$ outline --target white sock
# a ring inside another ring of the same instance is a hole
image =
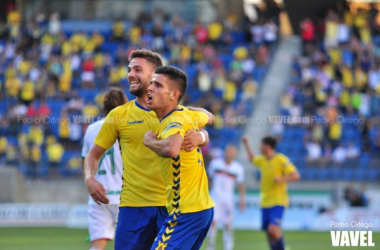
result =
[[[92,247],[88,250],[102,250],[94,247]]]
[[[209,236],[208,234],[209,239],[208,246],[207,250],[213,250],[215,249],[217,233],[217,225],[212,225],[209,231]]]
[[[225,229],[224,228],[223,233],[224,249],[227,250],[232,250],[233,248],[234,243],[234,239],[233,230],[231,229]]]

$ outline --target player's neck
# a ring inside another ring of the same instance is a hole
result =
[[[277,153],[274,151],[270,151],[272,152],[268,152],[266,155],[266,158],[269,159],[270,159]]]
[[[227,164],[228,165],[232,163],[232,160],[230,159],[226,159],[225,157],[225,161]]]
[[[136,102],[141,106],[146,109],[149,109],[147,103],[147,95],[145,95],[141,97],[136,97]]]
[[[176,109],[178,108],[178,106],[176,103],[175,105],[171,105],[162,109],[163,110],[155,110],[156,114],[157,118],[158,117],[160,121],[167,117],[169,115]]]

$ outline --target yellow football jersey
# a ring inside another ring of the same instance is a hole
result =
[[[99,146],[106,149],[111,148],[118,138],[121,149],[123,164],[123,182],[120,206],[142,207],[149,206],[166,206],[165,185],[158,167],[158,156],[151,150],[147,147],[143,145],[144,134],[149,130],[155,131],[159,125],[159,121],[154,111],[146,109],[133,100],[112,110],[105,119],[105,121],[94,143]]]
[[[214,206],[214,203],[209,195],[208,182],[203,159],[201,148],[196,148],[190,152],[181,150],[179,155],[174,158],[169,158],[159,157],[159,164],[160,170],[166,184],[166,191],[167,207],[169,214],[174,213],[187,213],[196,212],[208,209]],[[190,128],[199,132],[199,127],[205,126],[208,120],[208,116],[201,112],[190,111],[186,108],[180,107],[170,113],[162,119],[156,132],[158,133],[158,139],[165,139],[171,136],[179,133],[183,137]]]
[[[261,173],[261,179],[260,186],[261,190],[260,195],[260,207],[266,208],[276,206],[283,206],[287,207],[289,204],[289,199],[287,191],[287,184],[285,183],[278,184],[273,180],[277,177],[283,177],[288,175],[297,171],[296,168],[289,160],[285,155],[278,153],[268,160],[265,156],[261,155],[257,156],[252,159],[253,164],[258,167]]]

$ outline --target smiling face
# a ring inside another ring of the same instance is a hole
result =
[[[179,90],[171,87],[172,83],[168,76],[161,74],[154,74],[149,87],[148,88],[148,98],[147,102],[148,108],[155,111],[165,109],[172,106],[176,106],[179,95],[180,95]]]
[[[130,62],[128,66],[128,79],[130,86],[129,92],[137,97],[141,97],[145,95],[147,93],[147,89],[149,86],[151,80],[154,73],[155,66],[144,58],[133,58]]]

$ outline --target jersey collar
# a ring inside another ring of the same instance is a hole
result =
[[[183,108],[179,109],[178,107],[177,109],[175,109],[171,111],[162,118],[160,122],[161,122],[167,117],[171,114],[176,111],[183,111]]]
[[[135,98],[135,102],[134,100],[136,106],[141,109],[145,111],[149,111],[148,112],[152,110],[148,109],[147,109],[142,106],[138,103],[136,99]]]

